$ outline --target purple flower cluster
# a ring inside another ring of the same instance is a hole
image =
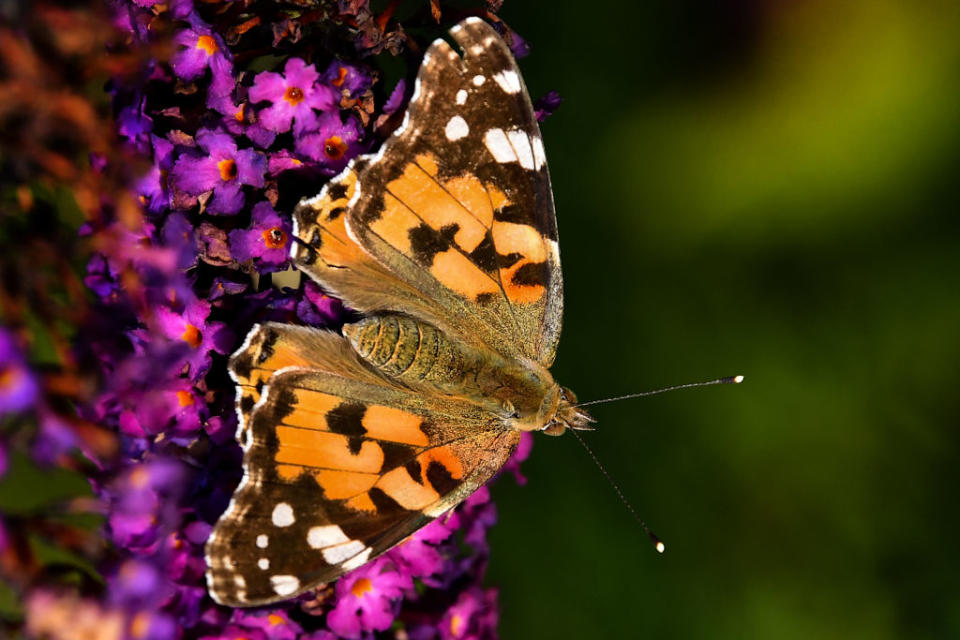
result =
[[[42,377],[31,368],[24,350],[14,333],[0,326],[0,424],[30,415],[37,426],[28,444],[30,457],[39,465],[51,465],[58,462],[71,451],[84,445],[77,436],[73,428],[53,407],[44,393]],[[4,477],[9,465],[9,449],[13,449],[6,440],[7,433],[0,431],[0,478]],[[3,520],[0,512],[0,552],[4,550]]]
[[[140,214],[134,220],[122,206],[104,206],[103,214],[81,229],[94,249],[84,281],[97,300],[92,318],[81,334],[83,350],[97,361],[102,384],[93,400],[78,410],[82,419],[115,435],[117,446],[109,453],[88,454],[96,469],[90,480],[105,517],[104,532],[111,549],[95,559],[106,586],[79,594],[47,587],[33,587],[25,600],[26,628],[42,636],[58,637],[53,620],[88,628],[90,638],[312,639],[394,637],[429,639],[494,637],[497,620],[497,590],[481,587],[489,552],[486,533],[497,517],[486,488],[394,549],[322,589],[294,601],[255,610],[234,610],[215,604],[205,590],[203,545],[241,477],[241,451],[235,440],[234,390],[226,373],[226,358],[254,323],[270,320],[336,328],[344,319],[343,305],[310,280],[282,289],[270,284],[288,266],[292,206],[386,134],[380,128],[406,101],[406,82],[376,95],[379,71],[362,61],[361,54],[398,50],[401,30],[386,17],[376,20],[364,0],[337,3],[322,28],[270,3],[249,2],[242,12],[229,2],[114,0],[115,21],[133,47],[152,52],[170,50],[169,60],[148,58],[139,74],[116,79],[111,86],[118,137],[129,152],[149,162],[132,187]],[[39,385],[11,334],[0,331],[0,415],[36,407]],[[508,468],[522,481],[517,465],[529,454],[532,439],[527,435]],[[0,438],[0,476],[5,468],[6,448]]]
[[[0,417],[11,413],[20,412],[33,407],[39,392],[39,384],[35,376],[28,367],[24,355],[9,332],[0,329]],[[2,474],[3,463],[0,459],[0,474]]]
[[[23,353],[16,343],[13,335],[0,326],[0,420],[33,407],[39,393],[39,382],[28,366]],[[5,441],[0,437],[0,479],[5,474],[8,466],[8,447]],[[0,519],[0,550],[4,548],[3,523]]]

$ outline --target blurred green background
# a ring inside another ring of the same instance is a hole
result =
[[[566,285],[565,329],[554,374],[586,400],[737,373],[747,376],[741,387],[715,387],[596,407],[599,430],[586,438],[668,549],[660,557],[574,439],[538,437],[523,489],[504,479],[495,489],[501,522],[494,530],[490,583],[501,585],[503,638],[629,637],[737,639],[808,638],[960,638],[960,517],[957,513],[960,394],[960,232],[957,171],[960,158],[960,3],[877,0],[782,2],[507,2],[500,15],[534,47],[521,66],[533,96],[557,89],[567,100],[543,128],[556,194]]]

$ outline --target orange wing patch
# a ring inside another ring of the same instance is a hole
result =
[[[430,272],[437,280],[452,290],[470,299],[476,299],[485,295],[496,295],[499,291],[498,283],[486,273],[481,270],[468,258],[454,249],[449,249],[434,256]]]
[[[421,153],[405,166],[400,176],[390,181],[383,197],[383,207],[376,218],[370,221],[369,228],[392,247],[426,267],[437,281],[467,299],[476,300],[500,294],[513,303],[525,304],[539,301],[547,291],[543,271],[547,259],[546,240],[533,226],[497,219],[497,214],[512,204],[506,195],[494,185],[486,185],[474,174],[466,174],[445,179],[440,176],[436,157],[428,153]]]
[[[544,295],[546,288],[540,280],[524,277],[525,272],[546,267],[547,254],[543,238],[538,231],[529,225],[496,221],[492,226],[493,241],[500,255],[522,256],[511,264],[500,268],[500,275],[506,295],[512,302],[527,303],[537,302]]]
[[[292,403],[292,411],[283,417],[283,423],[290,426],[307,428],[325,431],[329,430],[326,421],[326,415],[337,406],[342,403],[342,399],[336,396],[301,389],[293,390],[294,399]]]
[[[387,191],[409,208],[420,221],[435,229],[439,229],[453,225],[457,227],[453,240],[460,249],[466,253],[470,253],[482,242],[492,217],[492,210],[485,221],[480,218],[463,203],[454,197],[436,178],[436,162],[429,154],[421,154],[416,157],[415,161],[408,164],[400,177],[388,183]],[[434,170],[433,174],[424,169],[423,165]]]
[[[232,357],[230,363],[231,374],[238,387],[237,407],[240,411],[244,434],[248,430],[251,409],[261,397],[262,389],[274,372],[287,367],[303,367],[310,366],[312,361],[296,343],[283,340],[277,332],[267,328],[261,327],[250,331],[248,344]]]
[[[343,398],[329,394],[305,389],[294,389],[291,410],[281,419],[284,425],[312,430],[341,433],[346,429],[346,435],[358,436],[368,439],[406,444],[421,447],[429,445],[429,439],[422,429],[424,417],[396,408],[373,404],[365,405],[345,402]],[[353,427],[340,427],[342,421],[353,421]]]
[[[421,428],[424,422],[423,417],[395,408],[377,405],[368,405],[361,421],[362,425],[366,430],[366,437],[387,441],[396,442],[425,447],[429,444],[429,438]]]
[[[275,459],[278,464],[289,464],[315,468],[370,473],[380,473],[384,462],[384,449],[373,440],[365,440],[360,443],[359,449],[355,450],[348,436],[322,431],[292,427],[278,426],[275,431],[278,443]]]
[[[371,258],[348,236],[345,224],[347,206],[357,189],[358,177],[355,171],[347,171],[335,183],[331,183],[319,197],[307,202],[315,216],[314,224],[298,229],[297,235],[310,246],[313,251],[304,248],[302,261],[309,266],[319,261],[326,267],[341,267],[361,262],[369,262]]]
[[[409,470],[405,466],[396,468],[382,476],[375,485],[393,499],[404,508],[410,510],[421,510],[425,507],[439,500],[440,494],[434,490],[431,486],[422,484],[412,477]]]
[[[409,510],[423,510],[435,504],[461,482],[466,474],[463,456],[467,454],[467,449],[458,452],[454,445],[445,445],[431,448],[418,454],[401,466],[397,466],[380,477],[373,486],[372,491],[381,491],[403,508]],[[369,490],[366,494],[355,496],[347,505],[365,504],[371,499]]]
[[[416,228],[421,222],[412,211],[397,198],[388,193],[384,197],[384,210],[379,218],[371,225],[371,229],[385,241],[403,254],[408,256],[412,255],[412,247],[410,230]]]
[[[372,474],[357,472],[326,470],[321,470],[314,473],[314,477],[328,499],[347,499],[367,491],[374,486],[379,477],[377,474]]]

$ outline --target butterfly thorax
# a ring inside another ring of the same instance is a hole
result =
[[[535,361],[518,358],[505,358],[488,349],[473,348],[461,339],[453,339],[431,324],[412,317],[396,314],[371,315],[344,327],[343,331],[360,357],[387,377],[406,386],[468,398],[502,420],[505,427],[526,431],[543,430],[552,435],[559,435],[567,426],[582,428],[592,421],[586,413],[576,408],[574,394],[556,383],[547,369]]]

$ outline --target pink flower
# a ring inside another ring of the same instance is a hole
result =
[[[288,258],[291,233],[291,224],[289,219],[282,219],[267,201],[262,201],[253,206],[250,228],[230,231],[229,240],[233,258],[239,262],[253,261],[255,268],[262,273],[277,271],[285,266]]]
[[[264,186],[264,175],[266,168],[266,157],[252,149],[239,149],[232,135],[216,129],[201,129],[196,136],[197,147],[181,154],[174,164],[170,175],[173,184],[188,194],[196,196],[212,191],[212,198],[207,204],[206,211],[212,214],[235,214],[243,207],[245,199],[242,188],[245,184],[259,189]]]
[[[315,129],[298,137],[295,142],[297,152],[333,170],[341,170],[362,148],[360,142],[363,135],[363,130],[358,120],[352,114],[343,119],[337,111],[324,114],[317,119]]]
[[[188,81],[196,80],[208,67],[212,72],[211,93],[221,95],[232,89],[232,65],[229,58],[229,51],[222,38],[199,18],[190,17],[191,28],[182,31],[174,36],[174,43],[180,48],[171,58],[171,66],[178,77]]]
[[[413,534],[408,539],[388,553],[388,557],[393,561],[400,570],[415,578],[424,579],[424,583],[430,586],[440,586],[440,582],[429,578],[443,571],[445,567],[445,557],[437,545],[450,538],[454,531],[444,522],[445,518],[441,517]]]
[[[270,101],[271,105],[258,112],[259,123],[266,129],[280,133],[290,130],[292,123],[296,133],[314,128],[316,120],[314,109],[324,111],[330,109],[336,101],[336,95],[332,89],[318,82],[319,74],[313,65],[307,65],[301,58],[290,58],[285,65],[283,74],[267,71],[257,74],[248,96],[251,103]]]
[[[180,306],[158,306],[155,310],[156,325],[159,332],[176,343],[181,345],[185,354],[184,361],[189,367],[190,379],[195,381],[200,379],[210,367],[211,352],[225,354],[233,342],[233,334],[224,323],[207,321],[211,310],[211,304],[204,300],[195,298]],[[184,406],[190,404],[184,399]]]
[[[496,628],[498,620],[497,603],[497,591],[493,589],[484,590],[477,587],[472,587],[462,593],[455,604],[449,609],[441,620],[439,625],[440,635],[443,640],[479,640],[486,638],[496,637]]]
[[[337,604],[326,616],[329,628],[343,638],[352,639],[360,638],[363,631],[383,631],[390,627],[398,611],[404,589],[412,588],[413,584],[411,578],[393,569],[391,564],[386,558],[381,558],[365,565],[339,579],[336,585]]]
[[[235,609],[231,619],[232,623],[253,630],[260,630],[272,640],[296,640],[301,637],[302,629],[296,622],[292,621],[286,611],[281,609],[250,611]]]

